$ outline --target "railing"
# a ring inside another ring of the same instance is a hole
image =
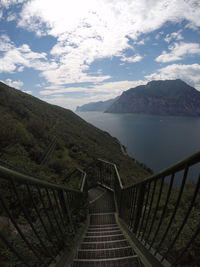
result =
[[[87,176],[86,172],[79,168],[75,168],[72,172],[63,179],[62,178],[62,183],[64,183],[69,188],[80,190],[82,192],[87,192],[87,181],[86,176]]]
[[[87,200],[86,189],[86,179],[85,175],[81,185],[82,192],[78,190],[70,190],[63,185],[59,185],[32,177],[4,167],[0,165],[0,251],[0,266],[48,266],[48,263],[53,261],[60,252],[63,247],[70,246],[72,238],[80,224],[86,217]]]
[[[45,152],[40,161],[40,163],[41,165],[46,163],[46,162],[48,159],[50,155],[54,150],[56,146],[57,141],[57,137],[55,136],[52,141],[47,148]]]
[[[96,164],[96,176],[99,182],[114,190],[120,216],[134,235],[146,249],[158,259],[161,264],[166,265],[169,261],[172,266],[196,266],[200,251],[200,196],[199,192],[200,186],[200,150],[186,159],[163,171],[150,177],[143,181],[127,188],[123,187],[120,177],[115,164],[102,160],[98,160]],[[195,166],[196,177],[194,177],[192,171]],[[192,181],[187,181],[192,178]]]

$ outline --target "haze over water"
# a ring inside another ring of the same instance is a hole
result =
[[[161,116],[159,116],[136,114],[116,114],[97,112],[77,112],[78,115],[88,122],[101,129],[108,132],[119,140],[122,144],[126,146],[128,154],[132,157],[148,166],[156,172],[168,167],[178,161],[182,160],[190,155],[200,149],[200,118],[192,117]]]

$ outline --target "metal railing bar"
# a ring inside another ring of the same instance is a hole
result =
[[[58,236],[56,231],[55,230],[51,220],[48,213],[47,208],[44,201],[39,185],[36,185],[37,190],[39,194],[41,203],[42,203],[45,214],[48,220],[50,226],[52,230],[55,234],[56,238],[58,242],[59,245],[60,241],[60,240]]]
[[[198,235],[200,232],[200,226],[199,226],[189,242],[188,243],[184,249],[181,253],[179,256],[178,254],[178,256],[172,264],[171,266],[177,266],[177,262],[178,263],[180,259],[188,249],[192,243]]]
[[[142,238],[143,240],[147,227],[147,226],[149,219],[151,211],[154,198],[155,188],[156,188],[157,180],[154,180],[153,189],[151,196],[150,204],[149,209],[146,220],[143,235],[142,233]],[[146,245],[146,240],[145,243]]]
[[[133,202],[131,204],[130,220],[130,226],[132,229],[134,221],[135,217],[135,213],[136,207],[137,197],[138,193],[137,188],[133,188],[132,191],[133,191],[132,196]]]
[[[86,174],[87,173],[83,172],[83,176],[80,188],[80,191],[83,192],[84,190],[84,189],[86,182]]]
[[[0,172],[1,178],[5,179],[10,180],[13,178],[15,180],[25,183],[29,182],[29,184],[36,185],[38,185],[54,189],[61,190],[65,189],[63,190],[74,192],[81,194],[82,193],[78,190],[73,189],[69,189],[63,185],[61,185],[54,183],[42,180],[39,179],[28,175],[23,174],[13,170],[9,169],[5,167],[0,166]]]
[[[164,206],[161,216],[159,221],[158,226],[157,228],[151,244],[149,245],[152,246],[156,239],[158,233],[160,229],[161,225],[163,221],[163,220],[167,207],[171,193],[174,180],[175,174],[173,173],[170,179],[170,184],[168,190],[167,195]],[[156,255],[157,251],[155,251],[154,255]]]
[[[131,220],[132,216],[132,214],[134,199],[135,195],[134,192],[135,188],[134,188],[130,190],[129,191],[129,201],[130,205],[129,218],[128,217],[129,223],[129,227],[131,227],[132,218]]]
[[[57,219],[57,217],[55,213],[55,212],[51,199],[49,192],[49,191],[46,187],[45,189],[47,196],[50,206],[51,210],[53,214],[54,219],[57,225],[60,232],[61,236],[63,236],[63,233],[59,223]]]
[[[176,203],[174,210],[167,227],[163,236],[160,242],[159,243],[158,247],[162,247],[161,246],[165,239],[167,235],[172,223],[177,211],[182,195],[186,180],[189,167],[187,166],[189,165],[185,166],[185,168],[182,182],[178,197]],[[161,262],[164,260],[164,257],[162,257]]]
[[[151,182],[148,182],[148,190],[146,195],[145,193],[146,197],[145,206],[141,221],[137,236],[139,238],[140,237],[140,233],[142,229],[144,221],[147,208],[148,201],[149,197],[150,188]]]
[[[20,261],[27,266],[31,267],[30,266],[27,262],[21,255],[21,254],[17,252],[17,251],[8,241],[4,235],[0,232],[0,237],[7,246]]]
[[[157,213],[159,207],[161,195],[162,193],[164,181],[165,177],[163,177],[161,181],[161,183],[158,197],[157,201],[156,206],[153,217],[150,228],[147,238],[147,240],[148,240],[151,234],[152,229],[154,224]],[[152,246],[152,242],[151,241],[150,247],[148,249],[150,250]]]
[[[139,225],[141,217],[143,206],[145,194],[145,190],[146,184],[142,183],[141,182],[140,186],[137,187],[138,196],[136,200],[137,202],[135,219],[134,224],[133,232],[136,233],[137,233],[137,232]]]
[[[4,199],[3,199],[0,194],[0,201],[2,205],[3,209],[7,215],[10,219],[12,223],[15,227],[19,234],[26,244],[27,246],[33,253],[38,259],[40,263],[44,263],[37,251],[35,250],[29,241],[28,241],[23,233],[15,221],[15,220],[11,214],[5,203]]]
[[[110,164],[109,166],[109,173],[110,175],[109,180],[110,178],[110,183],[112,183],[113,182],[115,178],[113,178],[114,174],[113,176],[113,168]],[[115,187],[113,186],[112,186],[113,188]]]
[[[60,206],[58,202],[58,199],[57,199],[55,190],[51,189],[52,190],[55,201],[59,215],[60,216],[63,227],[65,228],[65,225],[61,210],[60,211]]]
[[[69,206],[68,196],[68,192],[65,192],[63,189],[62,193],[63,191],[64,204],[66,209],[67,215],[69,219],[70,224],[72,233],[76,232],[75,231],[74,226],[72,219],[71,212]]]
[[[56,145],[57,141],[57,137],[55,135],[53,139],[47,148],[41,160],[40,161],[40,165],[44,164],[47,160],[49,156],[53,151]]]
[[[110,162],[99,158],[96,160],[103,162],[107,164],[113,165],[117,176],[117,178],[119,182],[120,188],[123,189],[123,187],[121,179],[117,169],[116,164]]]
[[[200,151],[198,151],[181,161],[167,168],[162,171],[152,175],[148,177],[142,181],[143,182],[146,182],[151,180],[158,179],[164,176],[166,177],[172,174],[182,170],[185,166],[187,163],[188,167],[189,167],[199,162],[200,155]],[[141,182],[138,182],[133,185],[125,187],[124,188],[124,189],[129,188],[136,186],[141,183]]]
[[[185,216],[181,225],[174,239],[171,243],[170,246],[169,246],[167,251],[164,256],[165,257],[167,256],[169,252],[173,247],[181,232],[187,221],[191,211],[194,205],[200,185],[200,175],[198,181],[198,182],[196,186],[194,194],[190,205]]]
[[[27,188],[29,195],[31,198],[31,200],[33,204],[33,206],[40,221],[42,226],[43,226],[45,232],[49,241],[54,245],[53,241],[52,240],[50,235],[49,234],[45,224],[42,218],[38,209],[37,205],[36,205],[31,193],[30,188],[30,187],[27,183],[26,187],[27,185]]]
[[[46,253],[51,259],[52,257],[52,256],[50,252],[48,250],[43,241],[40,237],[33,224],[30,217],[27,212],[25,206],[24,206],[18,191],[17,187],[15,183],[12,178],[11,183],[13,187],[13,190],[15,194],[16,195],[20,205],[22,212],[23,210],[24,216],[26,219],[31,228],[39,242]]]

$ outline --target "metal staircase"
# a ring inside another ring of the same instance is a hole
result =
[[[89,190],[88,192],[90,204],[89,207],[89,224],[86,232],[74,258],[72,266],[76,267],[81,266],[85,267],[96,266],[141,266],[140,260],[139,260],[137,255],[134,251],[129,242],[125,236],[116,220],[116,211],[113,193],[101,187],[97,187]]]
[[[200,193],[200,150],[186,159],[165,170],[131,186],[125,187],[122,182],[115,164],[99,159],[95,161],[84,171],[73,172],[73,178],[76,173],[80,177],[79,186],[76,190],[69,189],[63,184],[58,184],[42,180],[6,167],[0,165],[0,266],[4,267],[13,266],[19,267],[28,266],[32,267],[53,266],[59,267],[70,266],[174,266],[200,266]]]

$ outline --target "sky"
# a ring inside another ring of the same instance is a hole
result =
[[[110,99],[119,95],[124,91],[152,80],[181,79],[200,91],[200,0],[194,0],[0,0],[0,80],[8,85],[28,93],[50,103],[74,110],[76,106],[91,102]]]

